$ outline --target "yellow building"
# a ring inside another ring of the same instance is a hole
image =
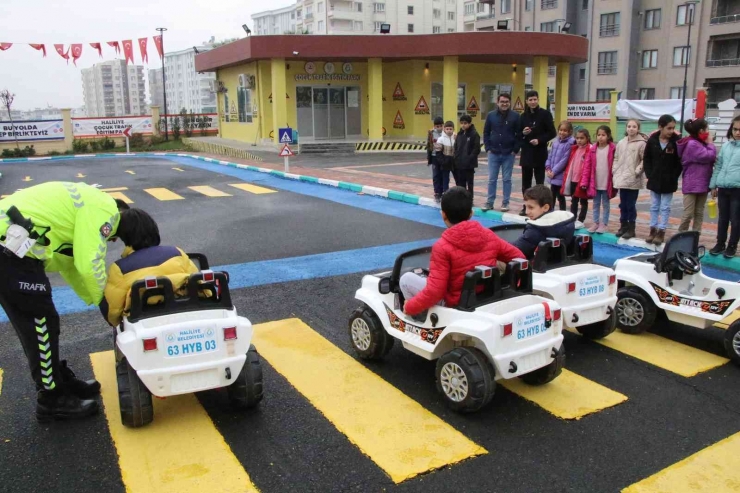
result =
[[[436,115],[458,123],[459,115],[470,114],[481,132],[487,113],[494,109],[498,93],[511,93],[514,110],[524,109],[525,67],[533,67],[533,87],[539,92],[543,106],[547,91],[548,66],[556,66],[556,121],[565,119],[569,79],[569,64],[587,62],[588,39],[570,34],[501,31],[419,35],[340,36],[298,35],[248,37],[196,56],[197,72],[215,71],[217,75],[218,107],[221,137],[254,143],[268,141],[278,142],[278,128],[287,126],[298,130],[301,142],[329,140],[365,141],[424,139]]]

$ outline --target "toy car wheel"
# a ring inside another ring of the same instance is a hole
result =
[[[154,413],[153,409],[152,396],[149,390],[141,381],[136,372],[128,363],[127,359],[123,358],[116,366],[116,370],[120,411],[122,424],[127,427],[138,428],[147,425],[153,421]]]
[[[623,287],[617,292],[618,300],[616,305],[617,323],[623,332],[630,334],[639,334],[644,332],[655,323],[657,312],[657,308],[653,301],[640,289],[634,287]]]
[[[547,384],[559,376],[562,372],[565,362],[565,353],[564,344],[561,344],[561,346],[557,351],[553,361],[548,365],[523,375],[520,377],[526,384],[537,386]]]
[[[477,411],[490,402],[495,392],[494,370],[485,354],[476,348],[460,347],[452,350],[442,356],[438,361],[436,367],[437,390],[444,396],[447,406],[455,412],[473,412]]]
[[[227,387],[227,391],[230,402],[235,407],[239,409],[245,409],[255,407],[263,398],[263,376],[260,358],[258,353],[254,345],[250,345],[245,363],[235,381]]]
[[[373,311],[368,308],[361,307],[354,311],[349,320],[349,330],[350,340],[353,347],[358,356],[363,359],[373,360],[380,359],[388,353],[394,344],[394,338],[387,333],[378,318]]]
[[[740,321],[736,321],[730,325],[726,331],[724,341],[725,348],[729,358],[736,364],[740,366]]]
[[[607,319],[596,323],[586,325],[577,328],[580,334],[585,338],[593,340],[605,338],[613,332],[616,328],[617,317],[616,310],[613,310]]]

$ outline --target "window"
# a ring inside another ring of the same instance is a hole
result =
[[[670,98],[673,99],[681,99],[683,96],[683,87],[679,86],[680,87],[671,87],[670,92]]]
[[[617,13],[602,14],[600,20],[600,37],[608,37],[619,36],[620,32],[620,12],[615,12]]]
[[[642,64],[642,68],[645,69],[653,68],[657,68],[658,64],[658,50],[647,50],[643,51]]]
[[[356,10],[358,12],[362,12],[363,10],[362,4],[363,3],[359,2],[355,4]]]
[[[596,96],[596,100],[599,101],[610,101],[611,99],[611,91],[615,91],[614,90],[613,88],[600,88],[602,89],[597,89]]]
[[[324,11],[324,4],[323,2],[319,2],[317,5],[317,13],[323,13]]]
[[[579,69],[579,80],[586,80],[586,69]]]
[[[318,26],[317,24],[318,31],[323,31],[324,29],[324,22],[325,21],[321,20],[319,21],[318,22]]]
[[[552,9],[557,8],[557,0],[541,0],[541,9],[544,10]]]
[[[532,30],[531,26],[526,26],[525,28],[525,32],[528,32]]]
[[[582,0],[582,10],[588,10],[589,8],[589,0]]]
[[[432,120],[438,116],[443,117],[443,84],[434,82],[431,85],[431,100],[430,105],[431,111],[430,116]]]
[[[464,6],[464,15],[473,15],[475,12],[475,4],[471,2],[470,3],[466,3]]]
[[[485,13],[485,4],[481,3],[478,3],[476,9],[477,13]]]
[[[455,12],[447,12],[447,19],[450,20],[454,21],[455,19]]]
[[[374,12],[385,12],[385,3],[374,3]]]
[[[661,27],[661,9],[656,9],[652,10],[646,10],[645,15],[644,28],[645,30],[658,29]]]
[[[526,11],[530,11],[533,9],[534,1],[535,0],[526,0],[525,3],[525,9]]]
[[[383,22],[377,22],[377,20],[374,24],[374,31],[376,32],[380,32],[381,28],[381,24],[382,26]]]
[[[693,22],[694,13],[694,9],[693,5],[679,5],[677,9],[677,16],[676,25],[681,26],[686,25]]]
[[[363,31],[363,22],[361,21],[354,21],[353,26],[353,30],[356,31]]]
[[[433,9],[433,15],[434,19],[441,19],[441,10],[439,9]]]
[[[453,33],[455,32],[455,28],[448,28],[447,32],[449,33]]]
[[[641,88],[640,91],[640,95],[639,99],[644,100],[651,100],[655,99],[655,89],[653,88]]]
[[[410,33],[414,33],[414,24],[408,24],[407,27],[407,32]]]
[[[433,26],[433,34],[436,34],[441,33],[441,27],[439,26]]]
[[[673,63],[674,66],[685,66],[690,64],[690,47],[684,46],[674,48]]]
[[[598,57],[598,75],[613,74],[617,74],[617,51],[610,51],[608,52],[599,52]]]
[[[511,11],[511,0],[501,0],[501,12],[504,13],[510,13]]]
[[[252,113],[251,94],[251,90],[245,87],[237,87],[238,105],[238,117],[240,122],[252,123]]]
[[[408,5],[407,10],[408,15],[414,15],[414,6],[409,6]]]
[[[541,23],[541,32],[555,32],[555,22],[543,22],[545,23]]]
[[[554,77],[556,74],[556,66],[549,66],[548,69],[548,77]]]
[[[507,94],[511,95],[513,91],[513,86],[509,84],[485,84],[481,86],[481,99],[480,97],[481,115],[483,120],[489,112],[497,109],[498,107],[497,103],[499,94]]]

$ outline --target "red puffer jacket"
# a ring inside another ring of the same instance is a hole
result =
[[[466,220],[446,230],[432,248],[429,273],[426,286],[421,292],[406,302],[405,310],[408,314],[415,315],[433,306],[444,297],[446,307],[456,306],[459,302],[465,274],[477,265],[496,267],[497,261],[508,262],[516,258],[525,258],[520,250],[501,239],[494,233],[476,221]]]

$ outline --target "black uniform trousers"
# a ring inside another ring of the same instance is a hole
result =
[[[60,370],[58,344],[59,346],[60,320],[52,299],[51,285],[44,269],[42,261],[25,257],[21,259],[0,246],[0,302],[16,332],[20,340],[29,364],[32,377],[36,384],[37,390],[62,390],[62,377]]]

